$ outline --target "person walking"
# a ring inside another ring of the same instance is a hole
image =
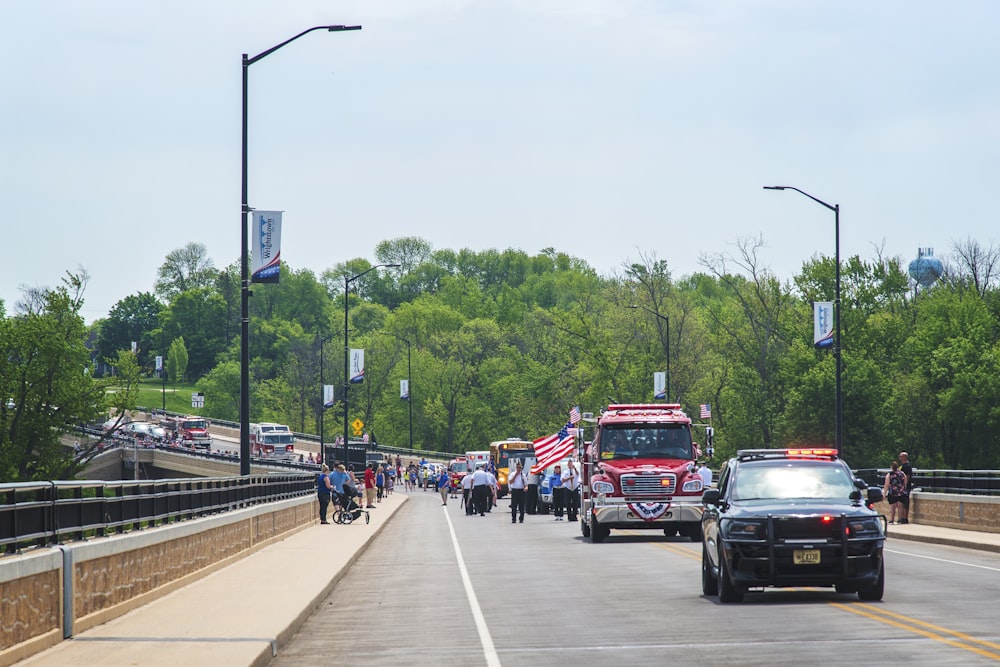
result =
[[[511,511],[511,520],[512,524],[517,522],[519,512],[519,521],[523,524],[526,507],[526,500],[527,480],[523,470],[523,466],[522,461],[518,460],[513,474],[508,477],[508,485],[511,497],[510,503]]]
[[[350,483],[350,478],[343,464],[337,464],[334,470],[329,473],[329,479],[333,496],[333,501],[336,506],[341,506],[346,501],[347,489]]]
[[[328,475],[329,469],[328,465],[323,465],[317,479],[317,493],[319,504],[320,524],[328,524],[327,517],[327,513],[331,498],[332,486]]]
[[[487,508],[487,495],[489,492],[489,475],[480,465],[473,474],[473,480],[472,484],[474,512],[478,512],[481,516],[485,516]]]
[[[906,479],[905,486],[905,492],[900,498],[900,516],[898,524],[909,524],[908,518],[910,503],[910,497],[913,487],[913,468],[909,461],[908,453],[904,451],[899,453],[899,470],[904,474]]]
[[[373,469],[373,464],[369,462],[366,466],[364,473],[364,480],[366,509],[376,508],[374,503],[376,490],[375,485],[375,473]]]
[[[472,496],[474,475],[470,472],[462,478],[462,503],[466,511],[466,515],[470,515],[474,514],[474,504]]]
[[[901,498],[906,495],[906,475],[900,470],[900,466],[896,461],[892,461],[890,465],[890,471],[886,474],[883,487],[883,494],[890,507],[889,523],[894,524],[897,520],[897,514],[901,516],[902,514]]]
[[[563,488],[563,497],[568,521],[573,522],[577,521],[578,517],[579,500],[580,474],[573,459],[569,459],[567,463],[567,469],[563,472],[561,476]]]
[[[450,490],[450,478],[446,469],[442,468],[439,473],[436,482],[437,489],[442,499],[442,506],[446,506],[448,497]]]
[[[562,470],[560,465],[556,465],[552,474],[549,479],[549,485],[552,490],[553,500],[553,513],[556,521],[560,521],[564,520],[563,511],[565,501],[564,496],[564,491],[562,479]]]
[[[386,472],[383,465],[379,463],[375,476],[375,480],[377,495],[377,502],[381,503],[384,495],[385,486]]]
[[[703,486],[706,489],[710,488],[713,480],[713,474],[711,470],[707,465],[706,461],[703,460],[700,465],[697,471],[701,478]]]

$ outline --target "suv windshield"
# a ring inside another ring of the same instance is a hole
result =
[[[845,467],[839,464],[821,463],[805,463],[798,461],[794,466],[785,461],[755,463],[741,467],[734,481],[735,485],[732,496],[733,500],[786,499],[798,498],[811,499],[846,499],[856,489]]]
[[[692,441],[689,430],[686,425],[648,425],[632,428],[608,428],[601,431],[600,458],[604,460],[642,458],[677,459],[693,459]]]

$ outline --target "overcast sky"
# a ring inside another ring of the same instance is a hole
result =
[[[372,258],[378,242],[403,236],[421,236],[438,249],[518,248],[532,255],[549,246],[583,259],[605,276],[645,253],[667,261],[676,278],[701,270],[699,258],[733,251],[741,237],[763,237],[762,262],[788,280],[815,254],[834,255],[833,213],[795,193],[762,191],[764,184],[793,185],[841,208],[841,255],[874,259],[878,248],[909,263],[923,245],[946,257],[953,242],[972,238],[985,245],[996,241],[1000,155],[1000,1],[575,0],[207,0],[158,3],[117,0],[0,0],[0,207],[5,217],[0,296],[11,311],[22,286],[56,287],[64,272],[82,266],[91,274],[84,315],[91,322],[128,295],[151,290],[166,253],[191,241],[203,243],[218,268],[239,259],[241,54],[255,55],[316,24],[362,24],[361,32],[312,33],[249,67],[250,206],[285,211],[282,258],[294,268],[319,272],[349,258]]]

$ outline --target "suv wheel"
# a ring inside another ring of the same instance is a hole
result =
[[[581,533],[584,538],[589,538],[591,535],[591,529],[589,524],[581,518],[580,522],[581,524]]]
[[[713,596],[718,595],[718,582],[711,571],[711,565],[707,551],[707,547],[703,545],[702,556],[702,586],[703,594],[707,596]]]
[[[720,550],[718,562],[719,562],[718,595],[720,603],[739,603],[743,601],[744,593],[735,587],[730,577],[727,564]]]
[[[865,601],[879,601],[883,598],[884,590],[884,563],[881,562],[877,582],[872,586],[868,588],[859,590],[857,594],[860,600]]]

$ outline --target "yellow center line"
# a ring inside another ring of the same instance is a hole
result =
[[[879,608],[878,613],[874,613],[874,608],[867,605],[837,603],[829,602],[833,607],[888,625],[958,648],[969,651],[993,660],[1000,661],[1000,652],[989,651],[975,646],[970,646],[969,643],[981,644],[994,648],[1000,648],[996,644],[984,640],[980,640],[963,633],[922,621],[918,619]],[[912,626],[921,626],[933,629],[935,632],[918,627]],[[951,635],[958,639],[952,639],[942,635]]]
[[[669,551],[674,554],[682,556],[692,560],[700,562],[701,558],[701,554],[692,552],[691,550],[682,548],[671,543],[657,542],[654,545]],[[650,533],[630,530],[621,530],[620,533],[633,536],[647,535]]]

